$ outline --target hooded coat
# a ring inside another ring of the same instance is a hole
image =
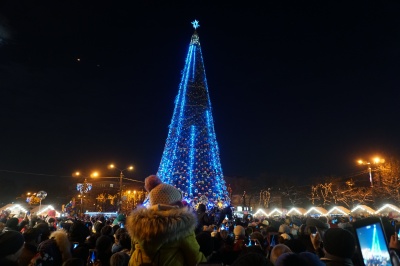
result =
[[[200,262],[206,262],[206,258],[200,251],[200,247],[196,240],[194,232],[196,225],[196,215],[187,208],[179,208],[171,206],[161,205],[154,205],[150,209],[142,208],[136,209],[127,219],[127,229],[135,245],[135,249],[129,261],[129,266],[138,266],[145,263],[153,263],[153,265],[172,266],[192,266],[196,265]]]

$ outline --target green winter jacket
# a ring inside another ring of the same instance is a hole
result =
[[[201,262],[206,262],[205,256],[199,251],[200,247],[195,237],[194,230],[196,226],[196,214],[191,211],[187,208],[180,208],[162,205],[156,205],[149,209],[141,208],[136,210],[128,217],[126,227],[135,245],[135,249],[129,261],[129,266],[139,266],[144,263],[151,263],[158,266],[193,266]]]

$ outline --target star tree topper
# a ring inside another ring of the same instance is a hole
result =
[[[200,26],[199,23],[199,21],[195,20],[192,22],[191,23],[193,26],[195,30]]]

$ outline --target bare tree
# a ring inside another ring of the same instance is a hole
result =
[[[267,188],[266,190],[262,190],[260,191],[259,200],[259,205],[263,207],[264,208],[268,208],[271,198],[271,188]]]
[[[332,187],[332,183],[330,182],[328,183],[326,182],[322,184],[312,185],[311,188],[311,194],[310,199],[313,205],[320,205],[325,206],[329,205],[332,201],[334,197],[333,196]]]
[[[300,187],[292,186],[288,186],[286,185],[282,188],[280,188],[282,196],[283,196],[290,201],[291,206],[299,206],[303,203],[304,197],[304,193],[302,193],[301,189],[298,188]]]
[[[379,165],[374,171],[374,178],[377,182],[378,185],[374,187],[374,195],[380,199],[390,200],[394,203],[400,203],[400,161],[394,158],[390,158],[386,160],[385,159],[385,163]]]

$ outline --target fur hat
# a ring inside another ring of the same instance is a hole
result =
[[[178,189],[171,185],[163,183],[162,183],[160,184],[159,184],[150,191],[149,196],[150,204],[151,206],[160,204],[163,205],[171,205],[178,202],[182,200],[182,194]]]
[[[6,231],[0,234],[0,258],[3,258],[9,255],[16,253],[22,247],[24,243],[24,239],[21,233],[16,231]]]
[[[355,238],[352,233],[347,230],[339,228],[329,228],[325,233],[323,237],[323,243],[325,251],[329,254],[335,256],[343,258],[350,258],[354,255],[356,244]]]
[[[239,225],[238,225],[234,228],[233,232],[235,236],[245,236],[245,231],[244,227],[243,227]]]

